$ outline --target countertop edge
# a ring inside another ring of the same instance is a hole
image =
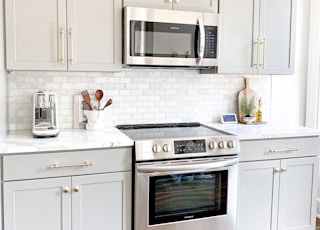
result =
[[[104,129],[95,131],[82,129],[71,129],[61,130],[57,137],[39,138],[33,138],[31,131],[24,131],[10,132],[0,144],[0,155],[21,154],[47,152],[76,151],[96,149],[107,148],[112,148],[131,147],[134,145],[134,141],[128,137],[115,127],[111,126]]]

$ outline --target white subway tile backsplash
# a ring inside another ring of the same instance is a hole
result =
[[[10,73],[8,79],[9,123],[9,130],[27,130],[32,128],[32,98],[34,93],[40,90],[47,91],[53,90],[58,96],[58,109],[59,125],[61,129],[73,127],[73,95],[79,95],[82,90],[86,89],[93,95],[96,89],[103,89],[105,94],[102,102],[103,106],[108,98],[113,98],[113,104],[107,108],[106,117],[106,124],[112,125],[121,124],[168,122],[193,121],[208,122],[219,121],[221,113],[237,113],[237,93],[244,88],[243,76],[237,75],[201,75],[195,70],[175,70],[145,69],[126,69],[121,72],[110,73],[102,72],[52,72],[14,71]],[[270,120],[271,76],[250,76],[250,87],[254,89],[263,100],[263,114],[264,120]]]

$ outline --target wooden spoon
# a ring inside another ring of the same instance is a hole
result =
[[[103,110],[107,107],[112,104],[112,99],[110,99],[106,102],[105,106],[100,110]]]
[[[100,89],[98,89],[97,91],[96,89],[95,96],[98,102],[98,110],[100,110],[100,102],[103,97],[103,91]]]

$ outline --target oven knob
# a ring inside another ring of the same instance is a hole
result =
[[[152,150],[154,153],[158,153],[161,152],[161,146],[157,144],[155,144],[154,146],[153,144]]]
[[[171,149],[171,145],[167,144],[166,143],[163,147],[163,151],[166,152],[170,152],[172,148]]]
[[[235,144],[236,145],[234,141],[232,140],[231,140],[227,142],[227,146],[230,148],[235,148]]]
[[[218,145],[220,149],[224,149],[226,146],[224,145],[226,145],[224,141],[220,141],[218,144]]]
[[[212,149],[216,149],[218,144],[216,143],[218,142],[213,141],[209,143],[209,148]]]

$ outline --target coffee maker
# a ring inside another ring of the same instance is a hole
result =
[[[52,92],[44,92],[40,91],[35,93],[33,97],[33,128],[32,132],[34,137],[54,137],[58,136],[59,132],[57,114],[57,95]]]

